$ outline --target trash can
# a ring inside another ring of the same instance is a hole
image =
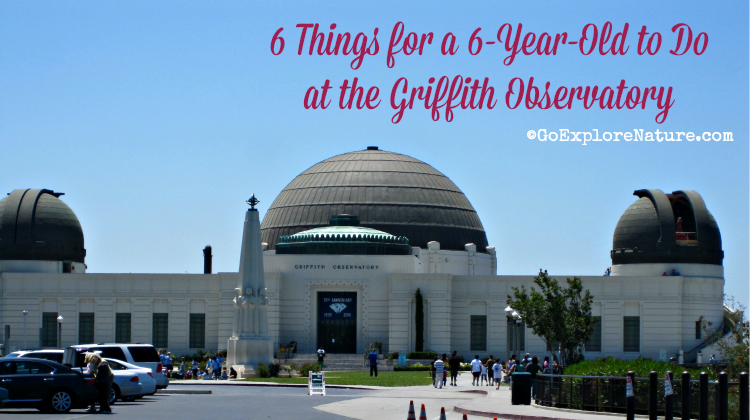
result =
[[[531,405],[531,373],[525,372],[514,372],[511,376],[511,393],[512,405]]]

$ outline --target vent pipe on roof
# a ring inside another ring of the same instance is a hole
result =
[[[208,245],[203,249],[204,259],[204,274],[212,274],[212,246]]]

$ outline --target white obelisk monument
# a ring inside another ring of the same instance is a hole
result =
[[[273,361],[273,341],[268,337],[267,312],[268,301],[265,287],[262,248],[260,229],[259,214],[255,206],[260,202],[253,195],[247,202],[251,207],[246,213],[239,271],[238,282],[233,301],[235,312],[233,323],[233,332],[228,341],[228,350],[227,363],[235,369],[242,378],[256,376],[257,363],[263,363],[270,365]]]

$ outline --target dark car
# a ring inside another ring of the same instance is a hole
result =
[[[93,375],[85,375],[61,364],[50,360],[26,358],[0,358],[0,386],[8,391],[8,400],[3,408],[37,408],[43,411],[50,411],[60,413],[68,412],[71,408],[86,407],[96,400],[97,394]]]

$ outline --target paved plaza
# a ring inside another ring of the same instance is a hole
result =
[[[410,401],[414,401],[417,419],[421,404],[425,405],[428,420],[438,420],[441,407],[445,408],[447,420],[460,420],[466,412],[469,418],[486,417],[513,420],[552,420],[557,419],[612,420],[620,416],[541,408],[537,406],[514,406],[510,404],[510,391],[506,385],[497,390],[493,387],[471,386],[471,375],[465,371],[459,378],[459,386],[436,389],[432,386],[398,387],[327,387],[327,396],[308,396],[306,387],[253,382],[201,381],[174,382],[167,390],[131,403],[117,402],[113,407],[113,417],[119,420],[171,419],[190,420],[219,419],[223,420],[246,419],[273,419],[340,420],[344,419],[377,420],[406,419]],[[104,416],[97,414],[89,414],[79,409],[64,415],[45,414],[33,409],[8,409],[0,411],[2,419],[43,419],[68,420]],[[331,372],[328,377],[334,377],[337,373]],[[186,391],[192,394],[179,394]],[[200,394],[191,392],[209,392]]]

